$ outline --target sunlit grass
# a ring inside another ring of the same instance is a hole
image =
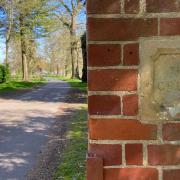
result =
[[[0,86],[0,92],[12,91],[15,90],[22,89],[26,89],[31,88],[38,85],[42,85],[44,83],[41,81],[34,81],[30,82],[18,81],[12,81],[5,83],[1,83]]]
[[[66,77],[58,76],[50,76],[60,80],[67,82],[71,85],[71,87],[82,90],[86,91],[87,89],[87,83],[83,83],[80,79],[71,79]]]
[[[70,129],[68,132],[67,137],[69,140],[69,142],[62,155],[60,158],[61,162],[62,162],[59,167],[56,173],[55,172],[54,180],[85,180],[86,164],[87,141],[87,108],[83,108],[79,111],[78,111],[74,117],[72,117],[72,124],[70,125]]]

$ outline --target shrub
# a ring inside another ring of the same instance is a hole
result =
[[[7,71],[5,66],[0,64],[0,83],[3,83],[7,81]]]
[[[11,76],[10,71],[9,65],[6,65],[5,68],[5,82],[9,81]]]

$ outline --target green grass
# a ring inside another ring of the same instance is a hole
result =
[[[0,92],[13,91],[13,90],[24,89],[28,89],[38,85],[42,85],[43,83],[43,81],[34,81],[30,82],[16,81],[12,81],[5,83],[1,83],[0,86]]]
[[[60,77],[54,76],[50,76],[52,77],[63,81],[68,82],[71,86],[71,87],[82,90],[87,91],[87,83],[82,83],[82,81],[78,79],[71,79],[64,77],[58,76]]]
[[[87,141],[87,108],[82,108],[81,110],[77,111],[74,117],[72,117],[72,123],[68,132],[67,136],[69,140],[69,142],[62,155],[60,159],[61,163],[57,171],[54,176],[54,180],[85,180],[86,164]]]
[[[67,80],[63,80],[67,82],[71,85],[71,87],[78,89],[85,90],[83,91],[87,90],[87,83],[82,83],[81,80],[77,79],[65,79]]]

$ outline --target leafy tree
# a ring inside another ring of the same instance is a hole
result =
[[[7,81],[7,74],[8,72],[7,71],[6,66],[5,66],[1,64],[0,65],[0,83],[3,83]]]
[[[82,65],[79,59],[81,59],[81,51],[80,32],[79,17],[81,13],[84,13],[85,0],[14,0],[0,0],[0,38],[6,39],[6,56],[5,61],[6,67],[9,67],[9,64],[14,75],[14,66],[18,72],[21,66],[24,81],[29,81],[29,73],[34,73],[42,64],[43,58],[38,58],[42,56],[37,52],[37,43],[42,41],[36,41],[39,39],[45,39],[52,42],[48,42],[48,50],[46,54],[48,53],[49,58],[45,57],[52,62],[50,62],[51,70],[57,74],[61,73],[62,74],[69,75],[69,72],[72,71],[71,78],[79,78],[79,69]],[[43,37],[52,37],[48,39]]]
[[[34,39],[46,36],[46,35],[50,30],[52,26],[53,21],[50,18],[50,12],[51,10],[47,3],[49,2],[46,0],[30,0],[32,1],[26,0],[21,0],[16,3],[16,8],[15,6],[16,11],[15,16],[15,31],[18,36],[19,34],[19,37],[21,42],[22,66],[23,78],[24,82],[29,80],[28,59],[28,50],[31,48],[28,48],[28,44],[30,44],[30,42],[34,41]]]

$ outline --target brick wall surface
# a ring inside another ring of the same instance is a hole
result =
[[[149,37],[180,36],[180,0],[87,0],[87,14],[88,20],[87,24],[88,34],[88,74],[89,96],[88,100],[89,108],[89,153],[87,159],[87,180],[180,180],[180,123],[176,121],[144,124],[139,120],[139,108],[138,79],[140,58],[139,55],[139,40],[143,37]]]

